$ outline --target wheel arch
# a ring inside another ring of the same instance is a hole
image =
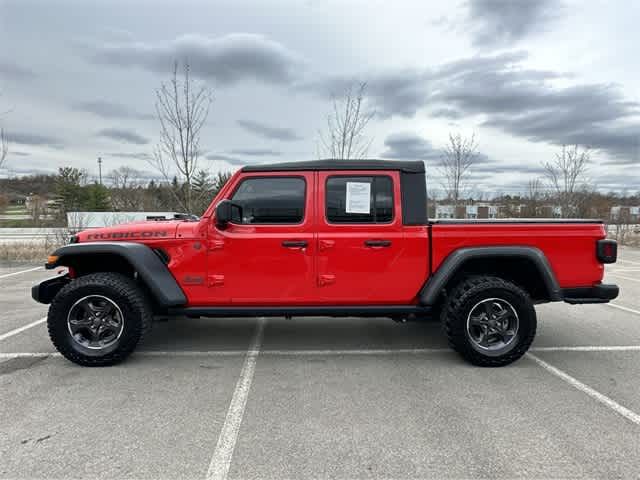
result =
[[[494,247],[471,247],[458,249],[453,252],[443,261],[438,269],[427,281],[423,286],[418,295],[420,303],[424,305],[435,305],[442,301],[442,294],[450,290],[464,278],[473,275],[492,275],[512,282],[523,288],[536,302],[557,301],[562,300],[561,290],[550,264],[543,252],[538,248],[526,246],[498,246]]]
[[[74,269],[78,276],[99,272],[115,272],[124,274],[131,277],[137,276],[139,281],[158,305],[165,308],[182,306],[187,303],[186,296],[169,270],[163,258],[152,249],[144,244],[128,242],[93,242],[66,245],[57,249],[52,255],[57,258],[54,263],[47,263],[46,268],[54,268],[58,266],[66,266]]]

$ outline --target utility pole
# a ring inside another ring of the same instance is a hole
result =
[[[102,185],[102,158],[100,157],[98,157],[98,161],[97,159],[99,170],[99,184]]]

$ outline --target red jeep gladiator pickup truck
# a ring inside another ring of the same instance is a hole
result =
[[[605,238],[603,222],[590,220],[428,220],[424,164],[420,161],[348,160],[323,160],[243,167],[227,182],[200,219],[143,222],[82,231],[50,256],[46,268],[68,267],[68,273],[33,286],[32,298],[49,305],[48,330],[55,347],[69,360],[87,366],[111,365],[127,357],[150,328],[153,316],[222,317],[263,316],[335,316],[390,317],[398,320],[440,318],[451,346],[473,365],[502,367],[526,353],[536,334],[536,303],[563,301],[574,304],[607,302],[618,296],[618,286],[602,284],[604,264],[616,262],[617,244]]]

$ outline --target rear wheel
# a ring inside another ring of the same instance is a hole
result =
[[[152,319],[151,310],[143,293],[132,279],[117,273],[105,272],[83,276],[66,285],[55,297],[50,307],[47,322],[50,337],[54,345],[63,356],[75,363],[86,366],[105,366],[115,364],[125,359],[135,348],[144,335],[150,328]]]
[[[468,361],[478,366],[501,366],[509,364],[520,358],[529,348],[535,336],[537,324],[535,309],[529,295],[517,285],[496,277],[480,276],[465,279],[454,289],[446,301],[441,316],[450,345]]]

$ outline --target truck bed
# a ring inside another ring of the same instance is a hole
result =
[[[579,219],[545,218],[507,218],[503,219],[430,219],[429,224],[468,224],[472,223],[489,224],[512,224],[514,223],[533,224],[603,224],[603,220],[591,219]]]
[[[545,254],[561,287],[570,287],[591,286],[602,281],[605,267],[597,260],[595,249],[596,240],[605,238],[606,234],[603,222],[599,220],[580,219],[443,219],[430,221],[429,226],[432,247],[431,272],[437,271],[444,259],[457,249],[468,247],[509,245],[510,246],[529,246],[538,248]]]

